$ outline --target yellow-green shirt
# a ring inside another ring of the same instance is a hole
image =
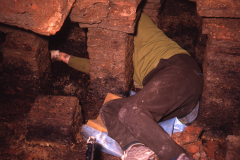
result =
[[[167,59],[176,54],[189,54],[186,50],[182,49],[178,44],[166,36],[162,30],[160,30],[146,14],[142,13],[138,23],[137,25],[137,29],[136,34],[134,37],[134,46],[133,61],[134,71],[133,80],[135,81],[142,86],[142,84],[143,80],[148,73],[156,67],[160,60],[161,59]]]
[[[176,54],[190,54],[186,50],[182,49],[178,44],[166,36],[162,30],[160,30],[146,14],[142,13],[137,26],[136,34],[134,37],[134,46],[133,61],[134,71],[133,80],[137,83],[142,86],[142,82],[145,77],[149,72],[155,68],[161,59],[167,59]],[[68,63],[69,66],[87,74],[89,74],[89,59],[76,57],[75,56],[71,56]]]

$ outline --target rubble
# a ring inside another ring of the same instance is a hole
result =
[[[225,145],[226,143],[225,141],[223,142],[219,140],[210,139],[210,140],[203,136],[202,135],[204,131],[202,128],[193,126],[189,125],[191,126],[186,127],[184,131],[180,133],[180,132],[175,133],[172,135],[172,139],[178,144],[183,147],[190,156],[193,157],[194,160],[220,160],[225,158],[225,150],[221,148],[221,145]]]

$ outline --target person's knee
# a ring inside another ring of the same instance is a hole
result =
[[[110,113],[111,105],[111,101],[110,101],[106,103],[100,108],[99,114],[102,119],[104,119],[105,115],[108,113]]]
[[[114,102],[116,101],[113,100],[106,102],[101,108],[99,112],[99,114],[102,119],[107,119],[105,120],[109,119],[112,119],[117,117],[119,111],[118,107],[120,107]]]
[[[135,113],[136,115],[137,111],[138,108],[134,106],[125,106],[121,108],[118,114],[119,121],[122,123],[127,123],[131,122],[131,118],[136,116]]]

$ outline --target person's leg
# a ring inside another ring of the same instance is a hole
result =
[[[103,122],[107,128],[108,130],[108,135],[116,140],[121,147],[122,148],[123,148],[132,142],[137,141],[139,140],[127,130],[122,124],[119,120],[118,116],[119,112],[120,109],[128,102],[130,97],[127,98],[115,99],[107,102],[104,104],[100,110],[100,113],[99,113]]]
[[[198,75],[199,69],[194,70],[194,66],[187,65],[192,63],[192,57],[183,54],[183,60],[178,56],[171,58],[168,60],[162,60],[157,67],[158,72],[153,71],[153,77],[150,73],[150,79],[143,88],[143,89],[133,96],[122,100],[120,105],[116,105],[117,100],[111,101],[103,106],[100,113],[103,120],[108,130],[110,136],[114,139],[123,147],[133,141],[139,141],[146,145],[158,155],[158,157],[164,160],[168,160],[183,153],[185,151],[174,142],[171,138],[157,123],[161,119],[173,113],[178,113],[177,116],[182,117],[188,114],[195,106],[201,94],[201,90],[202,86],[201,81]],[[115,112],[113,116],[111,110],[113,108],[118,108],[119,112],[117,117]],[[128,139],[129,134],[132,138]]]

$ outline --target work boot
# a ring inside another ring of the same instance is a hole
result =
[[[170,160],[194,160],[187,155],[188,154],[183,153],[179,155],[180,156],[175,157],[172,159]]]
[[[130,145],[126,151],[125,150],[123,157],[122,155],[122,160],[158,160],[158,158],[156,154],[150,149],[143,144],[141,143],[135,143],[131,145]]]
[[[50,50],[51,56],[51,60],[54,61],[61,61],[60,53],[59,50]]]

